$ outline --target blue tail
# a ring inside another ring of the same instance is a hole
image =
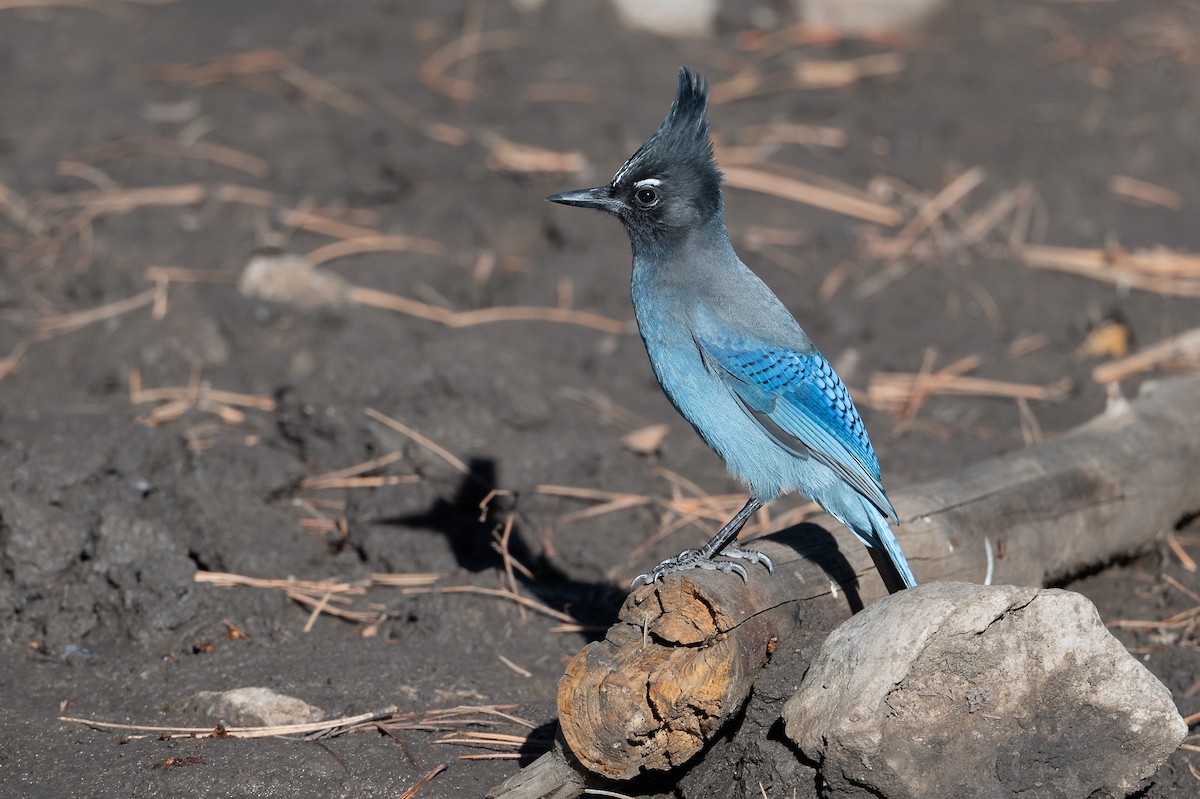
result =
[[[917,582],[908,564],[905,556],[893,532],[884,517],[871,505],[867,510],[872,522],[873,534],[868,537],[860,535],[868,546],[878,569],[884,575],[884,569],[889,566],[899,578],[905,588],[915,587]]]
[[[889,592],[915,587],[917,583],[904,554],[882,511],[848,484],[838,482],[830,490],[813,497],[828,512],[844,524],[867,548]]]

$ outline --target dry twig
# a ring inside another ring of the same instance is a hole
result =
[[[724,168],[725,183],[732,187],[767,194],[785,199],[810,205],[868,221],[891,226],[903,220],[900,211],[888,205],[859,196],[758,169],[733,166]]]
[[[1181,209],[1183,203],[1182,196],[1177,192],[1148,182],[1125,176],[1116,175],[1111,178],[1109,184],[1110,191],[1117,196],[1141,205],[1157,206],[1175,210]]]
[[[93,237],[92,224],[98,217],[128,213],[147,206],[182,206],[198,204],[206,197],[206,189],[198,184],[185,184],[174,186],[126,188],[114,188],[61,195],[41,201],[42,213],[63,209],[78,209],[74,215],[57,227],[52,234],[35,238],[23,252],[22,259],[46,267],[52,265],[71,238],[78,237],[80,241],[77,269],[82,270],[90,261],[90,243]]]
[[[1200,327],[1167,338],[1126,357],[1096,366],[1093,370],[1092,377],[1097,383],[1106,384],[1122,380],[1157,367],[1182,366],[1200,368]]]
[[[739,137],[743,137],[757,144],[788,144],[813,145],[834,148],[845,147],[848,138],[845,130],[841,128],[794,123],[777,122],[766,124],[748,125],[738,129]]]
[[[0,210],[28,223],[34,239],[23,249],[22,260],[47,266],[52,265],[72,237],[79,237],[79,270],[89,262],[92,224],[100,216],[129,213],[145,207],[194,205],[210,199],[220,202],[244,204],[271,209],[278,202],[270,191],[233,184],[219,184],[211,189],[195,183],[169,186],[115,188],[60,194],[40,199],[34,212],[22,205],[5,206],[6,196],[0,185]],[[378,237],[375,230],[347,222],[328,211],[296,208],[280,210],[280,220],[283,225],[342,239],[362,239]],[[52,235],[38,234],[54,221],[56,229]],[[70,213],[69,218],[57,223],[52,214]],[[341,216],[350,215],[348,211],[340,211]]]
[[[389,310],[439,323],[452,328],[461,328],[500,322],[521,321],[542,321],[569,324],[615,334],[624,334],[630,332],[630,325],[595,313],[567,308],[522,306],[497,307],[466,311],[455,311],[375,289],[355,286],[350,289],[350,299],[359,304]]]
[[[411,786],[399,795],[397,799],[412,799],[418,794],[422,787],[430,782],[435,777],[447,769],[446,764],[439,764],[424,774]]]
[[[330,243],[308,253],[305,257],[314,267],[334,260],[352,255],[375,252],[415,252],[436,256],[445,255],[445,248],[440,242],[412,236],[392,234],[394,235],[371,235],[364,237],[350,238]]]
[[[299,91],[304,98],[311,102],[324,104],[347,113],[362,114],[367,106],[362,99],[309,72],[298,65],[289,54],[282,50],[260,49],[223,56],[201,63],[187,63],[165,64],[147,68],[143,71],[149,79],[165,82],[179,82],[202,86],[228,83],[263,92],[278,92],[289,86]]]
[[[388,619],[388,612],[383,606],[371,603],[366,611],[342,607],[353,602],[351,598],[364,595],[368,588],[375,586],[406,587],[430,585],[442,576],[432,573],[392,574],[375,574],[369,579],[352,583],[341,581],[318,581],[295,579],[263,579],[228,573],[201,571],[195,572],[194,581],[220,587],[240,586],[283,591],[290,599],[310,609],[311,613],[304,627],[305,632],[309,631],[321,613],[370,626],[368,630]]]
[[[1056,400],[1064,397],[1069,388],[1069,382],[1064,380],[1049,386],[1041,386],[964,376],[980,363],[978,356],[968,356],[936,372],[926,370],[916,373],[894,373],[878,372],[872,375],[865,402],[871,406],[897,413],[903,420],[913,417],[928,397],[935,395],[954,395],[1000,397],[1028,400]]]
[[[1022,258],[1028,267],[1073,273],[1117,285],[1172,296],[1200,297],[1200,255],[1172,251],[1165,248],[1157,248],[1128,252],[1121,249],[1085,249],[1061,247],[1046,245],[1027,245],[1020,250]]]
[[[0,11],[23,9],[60,7],[86,9],[101,11],[108,11],[123,4],[152,6],[170,4],[178,0],[0,0]]]
[[[20,364],[31,342],[30,338],[24,338],[17,342],[7,356],[0,360],[0,380],[16,370]]]
[[[533,730],[538,726],[509,712],[517,705],[462,706],[422,711],[400,711],[394,706],[372,712],[311,723],[252,727],[180,727],[137,725],[63,716],[57,717],[60,721],[85,725],[98,729],[122,731],[129,738],[154,736],[162,739],[208,737],[243,739],[300,735],[306,740],[318,740],[362,731],[383,732],[392,736],[398,730],[440,731],[450,728],[487,727],[507,723]],[[508,742],[495,741],[502,746]]]
[[[472,31],[446,44],[425,58],[419,69],[419,78],[428,88],[458,102],[466,102],[476,99],[480,90],[474,81],[452,77],[446,74],[449,68],[457,62],[474,57],[484,52],[506,49],[519,45],[524,37],[524,32],[519,30],[493,30],[489,31]]]
[[[1041,332],[1019,337],[1011,342],[1007,349],[1007,355],[1011,358],[1019,358],[1030,354],[1044,347],[1049,341],[1048,334]]]
[[[129,372],[130,404],[162,403],[148,415],[139,419],[141,423],[151,427],[180,418],[193,408],[215,414],[226,424],[239,424],[245,420],[245,415],[236,408],[242,407],[271,412],[276,408],[273,398],[214,389],[194,375],[187,386],[142,389],[140,370],[134,368]]]
[[[476,132],[476,138],[489,150],[485,163],[489,168],[500,172],[525,173],[575,174],[585,171],[589,168],[589,162],[581,152],[564,152],[512,141],[493,131],[482,129]]]
[[[403,435],[433,453],[456,470],[464,474],[470,474],[470,470],[463,461],[440,445],[408,426],[371,408],[365,410],[366,415]]]
[[[503,599],[528,608],[542,615],[570,624],[579,624],[578,620],[568,614],[556,610],[538,601],[513,592],[507,589],[493,589],[479,586],[465,585],[457,586],[429,587],[417,587],[401,589],[403,594],[472,594]]]
[[[394,462],[402,457],[402,453],[397,451],[339,470],[303,479],[300,483],[300,488],[311,490],[375,487],[405,483],[417,482],[421,479],[419,475],[380,475],[363,477],[364,473],[379,469]]]
[[[46,222],[33,212],[25,199],[7,185],[0,183],[0,213],[7,217],[25,232],[33,236],[38,236],[43,232],[46,226]]]
[[[858,82],[866,78],[898,74],[905,68],[904,55],[892,52],[839,61],[803,59],[796,63],[790,73],[765,75],[756,69],[747,69],[727,80],[713,85],[709,96],[714,105],[769,93],[808,89],[842,88]]]
[[[584,510],[566,514],[559,517],[558,522],[565,524],[627,509],[654,504],[654,498],[647,495],[613,492],[565,486],[542,484],[535,487],[535,493],[546,495],[598,501],[598,504]]]
[[[1193,573],[1197,572],[1199,567],[1195,561],[1180,543],[1178,536],[1171,532],[1169,532],[1166,539],[1169,547],[1179,560],[1182,567],[1187,571]],[[1200,602],[1200,596],[1181,584],[1169,575],[1164,575],[1164,579],[1196,601]]]
[[[131,297],[86,310],[42,318],[37,321],[33,338],[40,341],[77,330],[97,322],[109,319],[151,304],[155,298],[156,289],[150,289]]]
[[[265,160],[230,147],[201,141],[186,142],[173,139],[155,138],[137,138],[130,137],[115,140],[104,145],[90,148],[73,154],[71,158],[79,161],[100,162],[139,156],[151,156],[180,159],[184,158],[207,161],[244,172],[254,177],[265,177],[270,169]]]
[[[293,735],[306,735],[314,733],[338,734],[363,723],[392,716],[398,711],[394,705],[382,710],[324,721],[296,724],[246,727],[182,727],[137,725],[63,716],[57,717],[59,721],[81,724],[99,729],[124,731],[133,734],[125,737],[191,738],[222,737],[247,739]]]
[[[899,232],[894,239],[888,240],[877,238],[872,241],[872,254],[889,259],[900,259],[907,255],[920,236],[924,233],[951,208],[958,204],[986,178],[986,172],[980,167],[974,167],[956,178],[934,196],[920,206],[916,214]]]

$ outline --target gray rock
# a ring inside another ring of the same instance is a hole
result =
[[[663,36],[678,37],[700,37],[709,35],[713,32],[720,7],[718,0],[657,0],[653,3],[642,0],[612,0],[622,22],[627,28],[646,31]]]
[[[892,596],[863,611],[831,633],[783,713],[787,734],[820,768],[828,796],[900,799],[935,796],[974,797],[1121,797],[1136,789],[1177,747],[1188,731],[1166,688],[1107,631],[1092,603],[1069,591],[933,582]]]
[[[265,254],[253,257],[246,265],[239,279],[238,290],[245,296],[288,305],[299,310],[314,311],[340,312],[350,303],[349,286],[339,275],[313,266],[304,257],[288,254]]]
[[[296,698],[281,694],[265,687],[246,687],[222,692],[200,691],[192,697],[189,703],[190,709],[208,716],[215,721],[230,727],[269,726],[309,723],[325,719],[325,711]]]
[[[45,586],[78,561],[83,551],[88,534],[87,526],[83,521],[62,509],[19,494],[10,494],[0,499],[0,568],[11,575],[17,585],[26,587]]]
[[[142,517],[137,507],[115,502],[103,507],[92,541],[91,560],[86,564],[95,577],[86,581],[89,591],[75,597],[77,604],[75,615],[94,621],[98,609],[133,640],[148,641],[176,629],[194,617],[201,605],[201,595],[194,583],[196,565],[188,556],[185,542],[176,539],[164,522],[149,515]]]
[[[121,567],[135,565],[141,568],[152,568],[164,559],[185,556],[180,543],[172,539],[165,527],[153,520],[139,517],[135,509],[120,503],[110,503],[101,511],[100,520],[94,535],[90,566],[93,571],[106,574]]]
[[[944,5],[944,0],[796,0],[799,16],[806,24],[832,27],[844,33],[857,33],[886,30],[912,30],[918,28]]]

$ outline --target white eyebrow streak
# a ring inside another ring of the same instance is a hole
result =
[[[630,159],[617,171],[612,180],[610,185],[615,186],[624,178],[633,165],[633,160]]]
[[[646,178],[635,183],[635,188],[648,187],[657,187],[661,185],[661,180],[657,178]]]

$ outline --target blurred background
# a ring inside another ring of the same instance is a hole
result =
[[[566,659],[608,623],[631,576],[704,539],[745,500],[720,463],[661,396],[631,319],[628,242],[616,221],[544,203],[548,193],[604,183],[664,117],[682,64],[706,74],[730,230],[739,253],[781,297],[846,380],[869,427],[889,489],[1053,437],[1089,419],[1148,378],[1200,368],[1200,146],[1200,6],[1180,0],[777,0],[773,2],[447,1],[0,0],[0,640],[1,778],[22,796],[146,795],[226,796],[235,784],[256,795],[397,796],[426,774],[422,797],[482,795],[553,735],[555,685]],[[309,720],[383,712],[384,726],[311,745],[280,741],[162,741],[55,718],[172,727],[257,722],[198,695],[264,685],[312,705]],[[1197,604],[1200,533],[1178,530],[1169,547],[1072,582],[1110,619],[1163,619]],[[1115,631],[1173,691],[1184,715],[1200,710],[1200,663],[1195,626]],[[1186,746],[1156,776],[1144,797],[1196,796],[1200,775]],[[753,523],[760,534],[806,519],[812,508],[796,496],[773,505]],[[479,738],[477,720],[515,716],[495,739]]]

